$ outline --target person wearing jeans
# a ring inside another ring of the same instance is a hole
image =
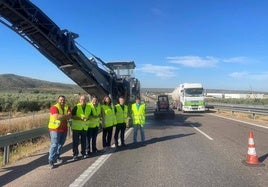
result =
[[[48,158],[49,166],[52,170],[53,169],[56,162],[58,163],[62,163],[62,159],[60,158],[61,150],[65,142],[67,134],[68,128],[68,120],[70,119],[71,115],[71,110],[69,106],[65,104],[66,100],[65,96],[61,95],[58,98],[57,103],[50,108],[50,117],[48,126],[50,134],[51,144],[50,143],[49,156]]]
[[[133,137],[133,143],[136,143],[137,141],[137,134],[138,130],[140,130],[141,140],[141,142],[144,142],[145,141],[145,137],[144,130],[143,126],[139,124],[133,124],[134,131],[133,134],[134,132]]]
[[[66,139],[67,133],[63,132],[50,131],[51,147],[50,145],[49,156],[49,161],[54,163],[55,161],[59,163],[62,162],[60,159],[61,150],[64,144]]]
[[[145,140],[144,128],[145,120],[145,104],[140,102],[142,101],[141,100],[139,96],[136,97],[136,101],[135,103],[131,105],[131,109],[133,122],[133,126],[134,130],[133,135],[133,143],[136,143],[137,141],[137,131],[140,130],[141,140],[143,143]]]

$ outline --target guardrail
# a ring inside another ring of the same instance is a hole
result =
[[[268,115],[268,106],[261,106],[245,105],[241,105],[225,104],[211,103],[207,103],[206,106],[207,109],[215,109],[219,111],[221,110],[225,110],[232,111],[232,114],[236,113],[234,112],[239,112],[248,113],[252,114],[254,120],[257,114],[258,115]]]
[[[22,142],[33,138],[40,137],[40,136],[48,134],[48,127],[46,126],[47,127],[42,127],[29,130],[20,132],[12,133],[12,134],[10,133],[6,135],[2,136],[0,136],[0,148],[4,148],[3,164],[6,165],[9,161],[9,146],[14,144]]]
[[[47,126],[43,127],[42,127],[24,131],[21,132],[11,133],[6,134],[8,135],[0,136],[0,148],[4,147],[3,161],[3,165],[6,165],[9,161],[10,145],[12,145],[35,138],[45,135],[49,135],[48,127]],[[71,135],[71,131],[72,133],[71,127],[69,127],[68,132],[68,136],[70,139]],[[102,132],[102,130],[100,127],[98,133]]]

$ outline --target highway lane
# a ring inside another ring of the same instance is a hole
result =
[[[268,142],[267,129],[260,128],[202,113],[193,113],[187,114],[177,113],[175,120],[154,121],[151,115],[148,116],[148,123],[146,126],[146,141],[145,145],[132,145],[132,132],[125,142],[129,144],[126,148],[113,152],[103,165],[95,172],[85,186],[268,186],[268,162],[267,158],[268,148],[265,142]],[[16,166],[8,166],[0,171],[0,184],[10,186],[67,186],[74,182],[84,171],[104,154],[95,155],[88,159],[72,162],[71,157],[72,154],[69,143],[63,156],[65,163],[53,170],[48,169],[47,164],[47,155],[44,151],[40,157],[25,164],[18,162]],[[257,152],[260,158],[266,165],[263,167],[251,167],[245,166],[240,162],[246,158],[247,151],[248,133],[249,129],[254,131]],[[98,147],[101,148],[101,133],[98,137]],[[212,140],[204,135],[200,131],[212,138]]]
[[[146,127],[146,142],[145,146],[135,146],[130,144],[128,149],[119,150],[112,155],[106,162],[92,177],[85,186],[268,186],[267,167],[249,167],[245,166],[240,162],[246,157],[247,147],[247,138],[248,126],[235,122],[203,114],[178,114],[175,121],[166,120],[161,122],[153,122]],[[194,126],[213,137],[212,141],[191,126]],[[131,136],[126,142],[131,143]],[[239,136],[233,136],[239,134]]]

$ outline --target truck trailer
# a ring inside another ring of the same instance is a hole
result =
[[[171,95],[173,100],[173,107],[178,109],[179,111],[186,112],[204,112],[205,110],[204,94],[204,90],[202,84],[200,83],[184,83],[182,84],[181,84],[173,91]]]

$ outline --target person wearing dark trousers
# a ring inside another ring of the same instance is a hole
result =
[[[98,99],[96,96],[92,96],[92,99],[90,103],[89,104],[91,108],[91,113],[88,127],[87,136],[88,144],[87,151],[87,155],[89,155],[91,151],[91,147],[93,153],[99,152],[98,151],[96,144],[96,143],[98,132],[100,122],[101,108],[100,104],[98,103]]]
[[[81,150],[82,158],[87,158],[86,151],[86,141],[87,133],[89,122],[89,116],[91,113],[91,108],[89,104],[87,104],[87,101],[86,96],[82,95],[81,97],[80,95],[79,103],[73,108],[72,113],[72,121],[73,141],[73,159],[74,161],[78,160],[78,156],[79,152],[78,149],[79,143],[81,140]]]
[[[102,124],[103,132],[102,141],[104,150],[111,147],[111,142],[113,130],[113,127],[116,123],[116,119],[114,111],[114,108],[111,102],[111,98],[109,96],[105,96],[103,100],[102,111]]]
[[[124,142],[125,137],[126,123],[126,122],[128,118],[128,107],[129,106],[125,105],[125,100],[123,96],[119,97],[119,102],[116,106],[115,104],[115,112],[117,124],[116,123],[116,128],[115,132],[114,137],[115,146],[117,147],[119,146],[118,141],[118,137],[120,132],[120,136],[121,146],[125,146],[125,140]]]

